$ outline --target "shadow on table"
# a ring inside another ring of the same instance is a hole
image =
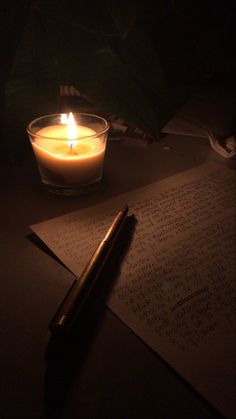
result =
[[[106,298],[114,285],[119,275],[122,262],[129,249],[132,239],[136,222],[134,216],[129,216],[123,228],[118,241],[112,251],[108,261],[103,269],[98,281],[81,312],[79,318],[76,322],[70,335],[66,337],[59,336],[51,337],[47,347],[45,356],[46,360],[45,393],[46,414],[50,418],[60,418],[63,414],[64,407],[75,380],[78,376],[87,356],[90,347],[95,339],[105,313],[105,306],[99,299],[102,295],[102,301]]]
[[[66,265],[58,258],[44,242],[34,233],[31,233],[26,236],[31,242],[31,243],[35,245],[41,250],[47,254],[62,265],[68,269]]]

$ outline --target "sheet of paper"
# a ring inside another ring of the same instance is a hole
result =
[[[208,163],[195,168],[115,198],[104,203],[72,213],[32,226],[33,230],[76,276],[80,276],[81,271],[104,234],[117,211],[126,202],[137,219],[137,223],[131,246],[122,264],[120,274],[106,303],[115,314],[206,398],[227,417],[234,417],[235,379],[235,268],[235,172],[220,165]]]

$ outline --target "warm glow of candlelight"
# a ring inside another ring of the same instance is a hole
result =
[[[65,114],[61,114],[61,124],[67,124],[67,115]]]
[[[95,115],[87,114],[69,113],[69,112],[44,116],[33,121],[29,126],[28,130],[31,142],[38,164],[42,180],[48,189],[56,193],[69,195],[73,195],[85,191],[89,190],[91,185],[98,183],[102,179],[103,163],[105,153],[108,127],[107,122],[102,118]]]

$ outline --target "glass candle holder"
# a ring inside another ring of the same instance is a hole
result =
[[[98,185],[102,178],[103,172],[103,165],[106,147],[107,137],[109,126],[105,119],[97,115],[81,113],[68,114],[55,114],[41,117],[34,120],[28,125],[27,130],[38,166],[42,182],[49,191],[61,195],[76,195],[86,193],[94,189]]]

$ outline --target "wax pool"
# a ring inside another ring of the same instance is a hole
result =
[[[55,181],[62,180],[67,184],[73,185],[78,184],[85,185],[100,179],[101,178],[105,151],[105,142],[103,139],[96,137],[96,132],[91,128],[84,126],[77,126],[76,129],[77,132],[76,139],[67,139],[67,125],[53,125],[39,130],[32,144],[33,148],[42,176],[46,177],[50,176],[54,176]]]

